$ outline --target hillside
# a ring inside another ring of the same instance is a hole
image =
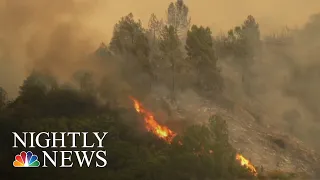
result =
[[[300,140],[290,134],[281,132],[281,129],[275,126],[271,126],[260,121],[258,121],[252,112],[248,111],[249,107],[235,105],[230,108],[222,107],[216,104],[198,96],[193,92],[188,91],[179,94],[176,104],[171,106],[172,110],[175,114],[170,118],[179,119],[183,121],[192,121],[192,123],[206,123],[206,121],[211,115],[218,114],[227,121],[230,138],[230,142],[233,146],[253,163],[260,171],[269,172],[279,171],[306,174],[313,177],[318,168],[320,161],[320,156],[311,148],[306,145]],[[166,99],[158,97],[165,97],[158,94],[154,96],[153,100]],[[171,104],[169,99],[165,100],[168,104]],[[266,118],[265,121],[269,122]]]
[[[4,16],[16,14],[25,18],[0,19],[6,26],[0,33],[0,73],[6,74],[0,78],[0,179],[53,179],[100,180],[104,179],[119,180],[235,180],[250,179],[264,180],[319,179],[320,121],[320,84],[320,50],[320,14],[312,15],[304,25],[296,28],[287,27],[268,35],[262,33],[260,18],[250,14],[244,17],[242,22],[229,28],[225,33],[193,21],[190,12],[194,10],[183,0],[176,0],[168,4],[161,17],[152,12],[148,22],[142,22],[137,14],[126,12],[114,26],[109,42],[105,42],[89,29],[85,19],[90,16],[92,3],[69,0],[69,4],[61,3],[53,4],[48,11],[44,0],[30,0],[31,4],[20,1],[5,4]],[[72,146],[73,142],[82,142],[68,139],[67,147],[45,146],[38,144],[54,142],[53,132],[83,132],[83,145],[89,131],[88,141],[101,141],[94,132],[109,132],[104,146]],[[36,140],[37,147],[23,145],[13,148],[14,132],[22,133],[29,132],[31,138],[35,132],[51,132],[53,138]],[[103,168],[97,163],[84,167],[78,153],[94,153],[100,150],[104,155]],[[59,151],[62,155],[47,168],[45,161],[47,156],[43,149],[55,154]],[[72,168],[65,168],[64,153],[76,152],[71,156]],[[37,159],[37,169],[17,168],[30,166],[26,158]],[[214,21],[208,16],[203,16],[209,22]],[[37,157],[25,151],[32,151]]]

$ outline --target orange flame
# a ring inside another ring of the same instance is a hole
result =
[[[143,116],[147,130],[153,133],[160,138],[165,140],[166,142],[171,143],[172,139],[176,136],[176,132],[175,134],[172,130],[171,131],[168,127],[159,125],[152,114],[152,113],[146,110],[139,101],[132,97],[129,98],[134,102],[134,107],[137,112]]]
[[[146,128],[147,130],[152,132],[157,136],[160,138],[165,140],[166,142],[171,143],[173,139],[176,135],[177,134],[168,128],[169,127],[159,125],[152,114],[152,113],[146,110],[139,101],[132,97],[129,98],[134,102],[134,107],[136,111],[144,117],[144,120],[146,124]],[[236,154],[236,160],[238,160],[240,162],[241,166],[245,166],[247,168],[256,176],[257,176],[257,172],[254,166],[245,158],[240,154]],[[178,141],[179,146],[184,144],[180,141]],[[211,154],[214,152],[211,150],[209,150],[209,153]]]
[[[238,154],[237,153],[236,158],[241,164],[241,165],[246,167],[256,176],[257,176],[257,172],[255,168],[249,161],[250,160],[248,160],[241,155],[242,154]]]

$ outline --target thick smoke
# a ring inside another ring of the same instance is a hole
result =
[[[72,51],[62,55],[66,59],[76,59],[77,52],[84,53],[96,48],[100,41],[105,41],[111,37],[114,24],[118,21],[120,17],[132,12],[138,18],[142,19],[146,23],[151,13],[155,13],[158,17],[164,17],[164,12],[171,0],[157,1],[148,1],[144,0],[137,2],[129,0],[112,1],[96,0],[59,0],[55,1],[43,0],[30,0],[26,1],[12,0],[0,0],[0,48],[0,86],[4,87],[12,97],[16,96],[18,87],[29,72],[40,60],[45,58],[47,63],[54,51],[64,53],[68,50]],[[294,26],[304,24],[309,15],[319,10],[319,3],[315,0],[313,0],[306,4],[298,0],[290,1],[286,0],[280,2],[276,0],[257,2],[253,0],[249,0],[238,2],[221,0],[215,1],[205,0],[200,3],[197,1],[186,1],[191,11],[192,22],[198,24],[206,25],[213,27],[213,31],[216,35],[220,30],[226,31],[233,26],[240,24],[248,14],[252,14],[256,17],[262,28],[262,32],[267,33],[285,25]],[[60,67],[59,73],[65,74],[64,69],[68,69],[68,63],[63,60],[63,65],[59,66],[60,60],[55,59],[53,64]],[[46,63],[41,62],[41,67],[46,66]],[[57,47],[61,49],[52,50]],[[69,40],[69,44],[64,42]]]
[[[254,94],[254,98],[248,97],[242,93],[241,77],[233,66],[224,63],[222,59],[224,77],[231,79],[233,87],[227,84],[226,94],[236,103],[247,104],[255,111],[260,113],[265,123],[275,124],[309,142],[313,144],[320,141],[311,138],[319,134],[319,118],[320,97],[318,93],[320,89],[319,82],[320,56],[320,19],[319,15],[312,16],[308,23],[304,24],[310,14],[319,10],[319,3],[313,0],[306,3],[296,0],[285,0],[280,2],[276,0],[259,2],[251,0],[238,2],[222,0],[218,1],[206,0],[202,1],[185,1],[189,7],[193,23],[211,26],[215,35],[221,30],[226,30],[240,24],[248,14],[253,14],[261,26],[261,30],[265,35],[282,26],[288,25],[290,27],[301,26],[275,39],[264,39],[265,43],[252,68],[255,77],[251,79],[251,89]],[[68,81],[76,71],[85,68],[89,68],[99,74],[103,74],[107,72],[117,78],[117,74],[111,71],[112,67],[88,61],[88,55],[96,50],[101,41],[111,37],[113,25],[123,16],[131,12],[138,18],[142,19],[145,25],[151,13],[155,12],[161,18],[170,1],[142,1],[137,2],[126,0],[115,1],[85,0],[58,0],[54,1],[44,0],[0,0],[0,87],[4,87],[12,98],[17,95],[18,88],[29,73],[34,69],[52,74],[62,81]]]
[[[10,96],[16,96],[19,86],[28,74],[35,69],[41,71],[48,72],[60,78],[66,78],[79,67],[75,66],[73,62],[81,60],[84,54],[87,54],[99,45],[94,40],[98,38],[94,35],[94,31],[84,24],[86,15],[87,17],[94,9],[95,1],[90,1],[83,2],[71,0],[61,1],[37,0],[26,1],[10,0],[1,0],[0,3],[0,64],[0,86],[4,87],[8,92]]]
[[[287,29],[282,32],[276,33],[272,36],[262,37],[263,45],[260,52],[256,56],[254,63],[250,69],[253,75],[250,78],[249,88],[253,96],[247,97],[243,91],[242,86],[241,74],[237,73],[237,68],[229,64],[223,64],[224,77],[231,79],[231,83],[227,89],[226,94],[230,96],[238,103],[248,106],[251,110],[260,116],[264,123],[278,126],[282,130],[293,134],[304,141],[317,148],[320,147],[319,141],[315,137],[319,135],[320,129],[319,113],[320,101],[318,93],[320,89],[319,81],[320,63],[319,59],[320,55],[320,38],[319,34],[320,26],[320,15],[317,14],[310,17],[309,21],[305,25],[300,28],[292,29]]]

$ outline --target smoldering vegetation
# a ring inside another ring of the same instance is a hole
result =
[[[319,63],[317,50],[319,46],[319,36],[317,32],[319,28],[320,16],[317,14],[312,16],[308,22],[300,29],[285,29],[279,33],[275,33],[269,36],[265,37],[261,40],[262,44],[256,57],[250,68],[251,76],[247,80],[248,83],[244,89],[248,88],[250,96],[248,100],[258,100],[261,105],[259,112],[265,112],[269,117],[267,123],[276,124],[314,146],[319,147],[319,145],[313,137],[319,132],[318,107],[318,83],[316,82],[318,78],[318,65]],[[242,96],[241,99],[247,99],[247,96]],[[241,81],[239,77],[237,83]]]
[[[163,123],[170,124],[171,106],[179,105],[201,104],[200,99],[206,99],[231,112],[235,106],[240,106],[253,113],[261,126],[274,125],[280,130],[297,137],[319,151],[320,143],[316,137],[320,135],[320,121],[318,117],[320,112],[319,80],[320,70],[319,52],[320,46],[320,14],[314,14],[302,28],[285,28],[268,35],[261,35],[259,23],[251,14],[239,26],[231,27],[229,31],[218,34],[213,33],[210,28],[193,23],[190,18],[189,7],[181,0],[172,3],[164,10],[165,18],[161,19],[152,13],[148,22],[142,22],[130,12],[122,17],[114,27],[110,42],[104,42],[95,35],[95,31],[87,27],[83,19],[96,8],[93,2],[67,0],[62,2],[48,2],[42,0],[24,1],[7,0],[0,3],[0,80],[1,92],[0,101],[1,117],[5,120],[43,118],[76,117],[84,115],[96,115],[109,108],[127,108],[132,106],[128,96],[134,96],[144,101],[152,110],[160,109],[159,116],[169,121]],[[196,123],[192,118],[188,118],[187,125]],[[177,126],[187,126],[178,122]]]

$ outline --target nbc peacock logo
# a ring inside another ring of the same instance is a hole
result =
[[[40,162],[38,160],[38,156],[36,155],[32,155],[34,154],[30,151],[27,152],[23,151],[21,153],[15,156],[15,161],[13,162],[13,166],[16,167],[38,167],[40,166]]]

